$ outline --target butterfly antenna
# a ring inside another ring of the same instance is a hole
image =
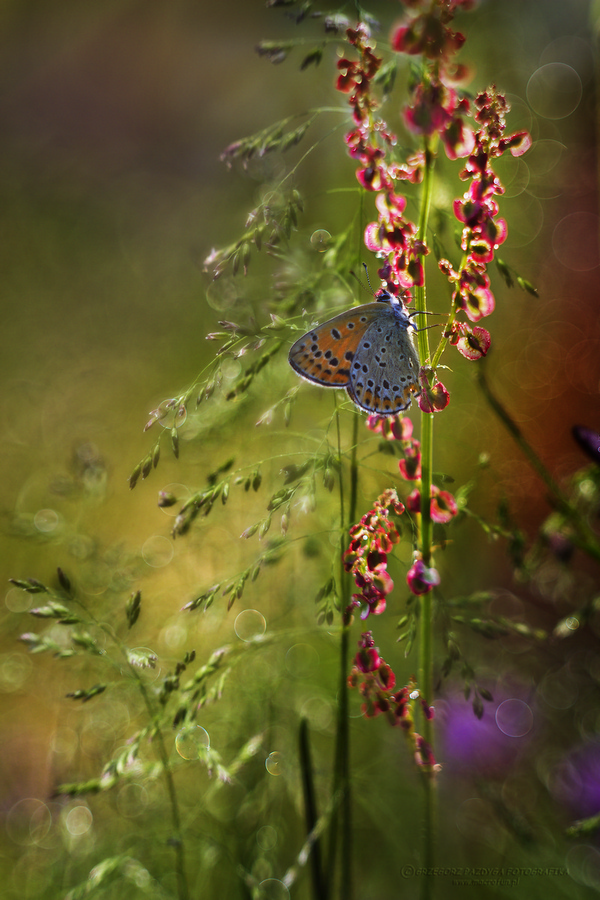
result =
[[[376,296],[376,292],[373,290],[368,271],[367,264],[363,262],[362,265],[364,269],[366,278],[368,285],[368,290],[365,286],[361,280],[356,274],[352,269],[350,273],[355,278],[363,289],[368,291],[374,297]]]
[[[356,273],[352,270],[350,270],[350,274],[354,277],[359,284],[363,290],[370,292],[374,296],[368,276],[368,272],[366,272],[367,275],[367,280],[369,284],[369,288],[366,287]],[[365,270],[366,271],[366,264],[363,263]]]
[[[363,262],[363,267],[365,271],[365,274],[369,288],[373,296],[375,296],[375,292],[372,287],[370,280],[368,269],[366,263]]]

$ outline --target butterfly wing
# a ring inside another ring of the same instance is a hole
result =
[[[356,347],[351,369],[350,382],[347,389],[350,397],[358,406],[371,414],[382,415],[392,415],[409,407],[413,397],[420,393],[418,375],[420,366],[418,356],[410,335],[408,318],[404,312],[397,313],[393,308],[383,309],[369,326]]]
[[[304,378],[325,387],[350,388],[351,382],[351,370],[360,341],[382,313],[381,303],[375,302],[352,308],[313,329],[295,342],[289,353],[289,361],[293,369]]]

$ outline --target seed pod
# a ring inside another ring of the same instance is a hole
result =
[[[261,540],[265,536],[269,529],[271,525],[271,516],[269,515],[263,522],[260,527],[259,532],[259,539]]]
[[[129,479],[129,484],[130,490],[134,488],[141,474],[142,468],[141,462],[134,469]]]
[[[146,478],[150,472],[152,468],[152,456],[148,455],[144,460],[142,464],[142,468],[141,472],[142,480]]]
[[[60,585],[67,594],[71,594],[71,583],[69,579],[60,567],[58,567],[57,572],[58,580]]]

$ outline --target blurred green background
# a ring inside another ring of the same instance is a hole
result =
[[[223,642],[236,641],[235,615],[248,606],[287,637],[252,655],[241,677],[201,722],[228,761],[255,732],[266,731],[265,753],[280,752],[283,776],[267,786],[262,766],[233,787],[214,791],[203,768],[188,772],[183,804],[198,850],[197,896],[248,896],[236,865],[257,876],[281,878],[303,844],[295,742],[298,712],[314,722],[318,773],[324,794],[329,784],[336,685],[335,638],[315,628],[313,597],[330,572],[331,501],[299,525],[297,534],[318,533],[278,569],[265,572],[228,615],[221,600],[206,614],[179,612],[192,595],[248,565],[257,549],[238,536],[264,513],[268,495],[238,492],[226,507],[174,543],[168,538],[172,520],[156,507],[156,492],[174,483],[193,490],[228,456],[250,468],[280,445],[282,455],[305,449],[301,435],[318,437],[333,408],[330,395],[304,384],[287,437],[253,424],[296,380],[283,358],[269,370],[247,402],[205,407],[189,424],[179,463],[164,453],[158,470],[130,494],[127,479],[152,442],[142,431],[150,410],[185,388],[212,357],[214,345],[203,340],[222,317],[267,321],[272,286],[299,268],[321,265],[309,242],[315,229],[341,230],[355,199],[335,190],[354,186],[353,163],[343,154],[340,116],[316,125],[305,141],[321,140],[294,177],[306,210],[291,240],[292,265],[256,255],[247,276],[210,286],[201,264],[211,250],[235,239],[268,185],[309,146],[230,172],[217,158],[225,146],[286,116],[341,103],[334,89],[334,48],[326,51],[321,65],[299,73],[300,53],[275,68],[253,51],[260,39],[307,36],[309,50],[321,37],[318,21],[301,27],[257,1],[3,2],[0,19],[1,424],[2,542],[0,572],[5,588],[0,649],[1,808],[0,867],[9,897],[63,896],[102,858],[129,848],[170,891],[170,853],[160,832],[164,795],[155,784],[142,802],[119,793],[90,800],[90,820],[68,816],[88,803],[49,799],[56,782],[97,775],[113,747],[131,733],[142,711],[128,686],[78,707],[63,694],[93,684],[95,670],[26,653],[17,636],[39,625],[26,616],[26,600],[7,578],[51,579],[57,565],[69,572],[101,617],[113,620],[131,589],[141,585],[146,603],[134,641],[157,652],[164,666],[191,646],[204,658]],[[495,278],[496,312],[488,322],[494,345],[484,367],[494,389],[557,480],[586,464],[570,433],[574,424],[600,428],[599,386],[596,41],[594,4],[580,0],[488,0],[456,23],[468,38],[462,57],[473,64],[473,91],[494,82],[512,101],[509,130],[530,129],[535,142],[528,156],[498,166],[508,191],[500,203],[510,234],[499,255],[540,290],[537,299]],[[594,837],[573,848],[561,831],[581,811],[569,802],[565,756],[598,732],[597,622],[572,644],[537,647],[515,637],[490,644],[464,637],[470,660],[497,698],[526,702],[537,723],[524,745],[497,745],[493,713],[478,725],[457,684],[444,687],[438,707],[447,742],[441,746],[440,864],[451,866],[569,866],[580,891],[600,887],[600,852]],[[353,698],[357,897],[398,898],[400,864],[418,864],[418,784],[400,735],[381,722],[363,721]],[[446,359],[453,404],[436,422],[436,469],[467,482],[481,453],[489,454],[490,469],[480,472],[474,510],[490,517],[502,496],[530,540],[550,511],[545,490],[475,389],[474,365],[457,356]],[[454,594],[493,589],[497,611],[548,629],[595,588],[596,572],[582,559],[577,586],[554,564],[535,588],[516,584],[504,549],[467,521],[440,563]],[[575,885],[567,876],[522,878],[517,887],[480,887],[478,893],[565,896]],[[394,630],[378,624],[376,641],[401,678],[417,667],[399,651]],[[401,7],[380,1],[369,8],[383,23],[382,42]],[[360,510],[366,510],[386,480],[364,477]],[[28,822],[50,809],[56,825],[39,839]],[[154,896],[149,887],[126,883],[107,896]],[[277,490],[280,459],[263,467],[263,480]],[[274,829],[279,841],[266,851],[256,836],[265,827]],[[382,112],[402,135],[397,99]],[[444,878],[438,888],[446,897],[465,893]],[[291,888],[292,896],[309,897],[304,875]],[[401,882],[407,896],[417,896],[415,879]],[[389,622],[402,613],[401,589]],[[392,574],[401,586],[402,564]]]

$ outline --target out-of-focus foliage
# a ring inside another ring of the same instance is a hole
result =
[[[2,880],[10,897],[86,896],[91,883],[100,897],[171,896],[177,888],[155,721],[142,700],[146,690],[169,721],[164,740],[181,806],[182,827],[196,848],[189,872],[192,895],[234,895],[293,871],[294,891],[308,897],[297,743],[298,718],[309,720],[319,796],[328,793],[337,682],[335,637],[326,631],[335,606],[330,557],[336,551],[337,497],[329,492],[341,468],[333,436],[323,439],[333,401],[298,383],[285,362],[290,339],[280,316],[328,309],[350,300],[356,285],[331,278],[331,261],[356,265],[355,180],[341,146],[344,116],[312,121],[313,108],[336,105],[334,45],[320,46],[323,31],[256,2],[89,5],[59,0],[51,4],[7,3],[0,19],[2,136],[0,143],[2,322],[3,627],[0,660],[2,703]],[[563,827],[597,812],[597,567],[574,548],[564,510],[549,509],[545,490],[472,382],[470,368],[457,362],[446,380],[460,399],[438,425],[436,471],[461,488],[467,507],[446,558],[454,605],[441,623],[439,722],[441,734],[440,865],[570,869],[578,883],[599,886],[595,849],[564,843]],[[586,3],[490,2],[463,20],[474,64],[474,90],[493,81],[510,95],[510,129],[527,128],[535,139],[530,155],[506,163],[503,211],[511,227],[495,289],[494,342],[485,373],[524,434],[592,526],[597,516],[598,473],[570,436],[573,424],[598,428],[597,227],[592,44]],[[362,719],[354,696],[352,725],[357,895],[398,893],[398,862],[410,864],[417,813],[399,819],[396,811],[416,809],[417,793],[406,750],[396,733]],[[224,167],[218,156],[234,142],[291,116],[289,145]],[[367,508],[382,486],[377,467],[398,466],[388,446],[363,435],[360,495]],[[213,247],[229,246],[251,216],[252,242],[233,249],[229,268],[213,285],[200,269]],[[569,875],[524,875],[509,896],[569,893]],[[312,39],[275,69],[253,50],[260,40],[290,42],[307,33]],[[414,665],[397,633],[377,635],[382,653],[408,681]],[[204,335],[217,332],[238,352],[215,359]],[[539,298],[504,285],[507,272],[521,274],[538,288]],[[402,62],[385,110],[399,122]],[[479,721],[471,710],[478,690],[495,698]],[[435,240],[453,248],[453,229],[440,216]],[[444,897],[465,892],[444,875],[435,886]],[[278,183],[312,146],[313,150],[280,192]],[[370,11],[389,24],[390,3],[380,2]],[[188,404],[184,423],[169,401],[182,396]],[[147,434],[143,432],[150,410],[166,411]],[[456,185],[442,179],[437,206]],[[127,481],[140,460],[137,487],[130,493]],[[399,590],[395,609],[404,617],[406,599]],[[409,557],[399,551],[398,575]]]

